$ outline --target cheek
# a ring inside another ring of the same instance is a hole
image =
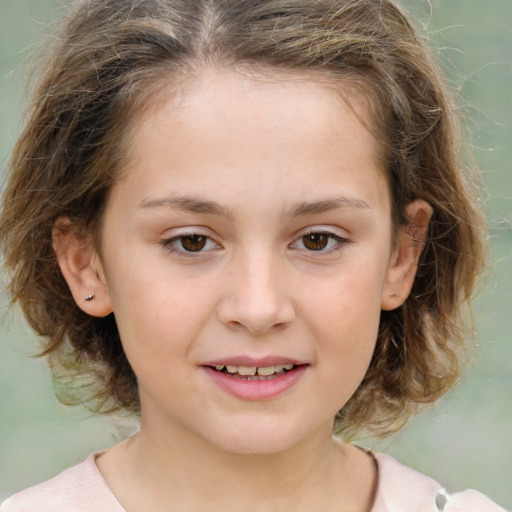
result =
[[[318,284],[305,296],[305,300],[309,300],[313,314],[322,321],[322,324],[335,329],[343,325],[343,332],[348,334],[369,330],[374,331],[378,325],[381,309],[380,305],[384,278],[384,271],[361,260],[360,264],[351,266],[351,268],[335,273],[329,278]]]
[[[198,334],[210,317],[214,307],[215,299],[212,295],[213,286],[200,286],[196,283],[181,280],[176,276],[155,276],[155,271],[128,273],[120,269],[116,283],[111,292],[114,311],[124,349],[129,359],[139,359],[152,360],[159,364],[165,360],[170,363],[191,349]],[[133,275],[134,279],[123,279],[122,275]]]
[[[361,265],[351,267],[351,272],[343,272],[317,287],[311,295],[309,313],[310,325],[316,330],[315,337],[330,356],[323,362],[331,367],[343,368],[346,378],[356,381],[362,378],[367,368],[374,350],[377,337],[381,310],[380,306],[382,289],[382,271],[374,265],[373,268],[362,260]]]

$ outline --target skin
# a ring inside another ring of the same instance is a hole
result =
[[[361,99],[350,95],[350,107],[330,85],[306,77],[279,81],[249,79],[232,72],[209,70],[193,80],[182,94],[172,93],[136,123],[130,158],[110,194],[104,218],[101,257],[90,243],[73,235],[73,230],[60,230],[54,241],[62,271],[78,304],[88,313],[100,317],[114,311],[125,351],[138,378],[142,411],[140,433],[96,459],[101,473],[126,510],[239,510],[278,511],[334,510],[367,511],[371,505],[376,479],[374,467],[367,454],[332,439],[333,418],[359,386],[373,354],[381,309],[397,308],[409,294],[421,249],[421,242],[431,210],[422,200],[408,206],[412,227],[403,228],[397,244],[393,243],[389,192],[385,174],[379,167],[378,145],[353,112],[364,112]],[[204,363],[238,356],[290,358],[307,366],[294,386],[268,400],[244,400],[222,390],[205,370]],[[186,252],[195,234],[207,238],[200,251]],[[315,232],[326,245],[319,250],[311,250],[309,235]],[[95,301],[83,300],[94,291]]]

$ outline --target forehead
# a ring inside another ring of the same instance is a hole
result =
[[[385,171],[388,167],[387,156],[387,142],[382,131],[384,114],[371,85],[362,76],[336,75],[328,71],[313,69],[306,70],[281,68],[270,66],[241,64],[236,70],[213,67],[194,67],[183,69],[174,68],[171,73],[158,73],[143,86],[138,86],[138,91],[124,107],[125,115],[121,123],[125,127],[123,138],[129,144],[122,144],[127,159],[130,155],[130,148],[134,148],[134,142],[148,118],[153,119],[164,111],[166,115],[179,114],[185,107],[208,108],[223,108],[227,114],[236,110],[237,104],[249,98],[256,106],[260,100],[262,105],[275,104],[275,115],[266,117],[269,124],[282,112],[290,108],[298,111],[293,103],[296,99],[296,92],[302,93],[304,107],[311,106],[315,112],[318,107],[329,103],[328,110],[333,110],[340,101],[347,105],[359,121],[373,137],[372,146],[380,165]],[[304,109],[303,123],[311,123],[315,116],[306,117],[308,113]],[[268,112],[260,110],[260,118]],[[310,124],[312,134],[315,130],[315,126]],[[293,95],[288,96],[287,91],[293,91]],[[152,120],[145,124],[152,124]]]
[[[181,80],[162,84],[142,114],[132,119],[130,149],[123,167],[124,177],[131,175],[130,181],[139,180],[134,190],[141,191],[149,186],[148,176],[157,179],[162,187],[180,186],[219,192],[216,187],[221,176],[225,179],[224,187],[234,187],[235,180],[243,176],[249,191],[264,179],[274,182],[274,190],[284,192],[283,181],[302,181],[327,194],[338,173],[353,173],[352,182],[378,178],[380,188],[386,189],[384,175],[379,164],[379,146],[368,129],[367,100],[357,89],[349,84],[343,87],[322,76],[287,73],[268,76],[217,70],[208,70]],[[362,171],[371,168],[371,174]],[[378,169],[380,176],[374,176]]]

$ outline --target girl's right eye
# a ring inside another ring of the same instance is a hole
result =
[[[203,253],[220,248],[220,246],[211,238],[205,235],[195,234],[185,234],[160,241],[161,245],[171,253],[177,253],[183,255],[190,255]]]

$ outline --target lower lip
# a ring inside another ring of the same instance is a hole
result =
[[[233,376],[209,367],[202,367],[206,372],[219,387],[225,391],[238,398],[245,400],[255,401],[270,400],[282,394],[297,384],[304,374],[308,365],[302,365],[280,375],[266,378],[261,380],[257,379],[251,380]]]

